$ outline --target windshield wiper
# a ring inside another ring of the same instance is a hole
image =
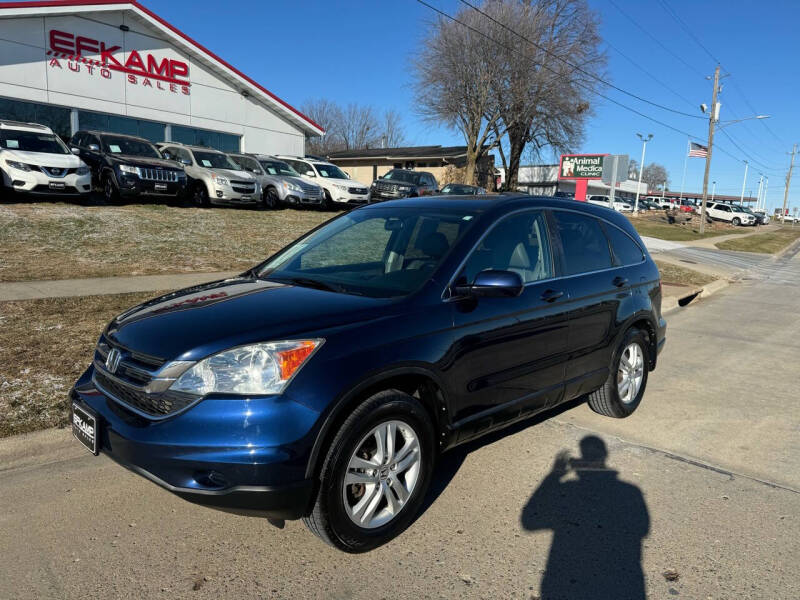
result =
[[[264,279],[267,279],[280,282],[286,282],[303,287],[307,287],[326,291],[339,292],[343,292],[342,286],[336,286],[319,280],[303,277],[276,277],[278,278],[268,277]]]

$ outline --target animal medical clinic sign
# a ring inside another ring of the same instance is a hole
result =
[[[558,178],[560,180],[575,180],[575,200],[586,201],[586,192],[589,180],[598,180],[602,178],[604,161],[607,154],[593,155],[561,155]]]
[[[112,79],[116,73],[126,78],[129,84],[142,86],[170,93],[190,95],[189,65],[185,62],[168,58],[160,58],[148,52],[129,51],[126,60],[121,57],[122,48],[118,45],[110,45],[103,41],[52,28],[48,36],[49,45],[46,53],[49,58],[48,62],[50,69],[65,69],[78,74],[84,71],[88,76],[103,79]]]

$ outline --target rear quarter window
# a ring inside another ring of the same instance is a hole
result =
[[[613,225],[609,224],[604,224],[605,230],[610,242],[614,257],[616,266],[631,265],[641,263],[644,259],[644,254],[640,246],[625,232]]]

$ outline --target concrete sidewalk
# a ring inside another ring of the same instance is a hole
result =
[[[206,273],[193,273],[78,279],[14,282],[0,282],[0,302],[7,301],[94,295],[119,294],[124,293],[172,290],[235,276],[240,272],[208,272]]]

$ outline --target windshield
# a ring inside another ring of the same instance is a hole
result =
[[[0,148],[11,150],[18,150],[28,152],[59,154],[68,154],[71,152],[58,137],[52,134],[13,130],[5,130],[0,130]]]
[[[442,194],[467,195],[471,195],[475,193],[475,189],[471,186],[465,185],[451,184],[447,184],[441,191]]]
[[[253,158],[244,156],[230,156],[231,160],[241,169],[248,172],[253,173],[260,174],[261,172],[258,161]]]
[[[352,294],[383,298],[403,296],[415,291],[427,281],[473,221],[477,211],[407,208],[372,208],[367,210],[357,210],[334,220],[288,247],[257,269],[257,276],[265,279]]]
[[[146,141],[133,138],[109,136],[101,136],[104,147],[104,151],[114,154],[118,154],[151,158],[161,158],[161,155],[155,147]]]
[[[383,177],[383,179],[398,181],[419,185],[420,179],[420,174],[406,171],[397,171],[393,170],[386,173]]]
[[[195,151],[193,153],[197,164],[203,167],[215,169],[218,168],[225,169],[240,170],[240,167],[230,159],[227,155],[217,152]]]
[[[286,163],[278,161],[260,161],[260,163],[266,172],[272,175],[299,177],[299,174],[290,166]]]
[[[336,166],[334,165],[326,164],[314,163],[314,165],[321,177],[337,179],[348,179],[347,175]]]

